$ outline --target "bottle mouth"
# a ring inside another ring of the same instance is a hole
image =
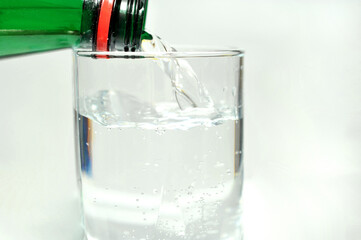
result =
[[[109,48],[113,51],[115,50],[128,52],[129,51],[135,52],[139,48],[141,43],[142,33],[144,29],[148,3],[148,0],[119,0],[116,4],[112,18],[112,22],[110,27],[111,31]]]
[[[148,2],[148,0],[85,0],[83,6],[82,33],[82,37],[80,47],[89,49],[90,47],[94,51],[136,51],[140,46],[145,25]]]

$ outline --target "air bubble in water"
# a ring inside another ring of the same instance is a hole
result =
[[[236,90],[237,92],[236,87],[233,87],[232,90],[232,95],[235,96],[236,96]]]
[[[223,164],[225,163],[221,162],[218,161],[215,166],[216,167],[222,167],[225,165]]]
[[[157,128],[156,131],[157,134],[161,136],[162,135],[165,133],[165,129],[159,128]]]

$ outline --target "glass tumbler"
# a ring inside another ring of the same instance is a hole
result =
[[[75,93],[76,138],[78,155],[79,181],[82,199],[83,221],[86,239],[91,240],[167,239],[234,240],[242,239],[241,212],[241,198],[243,179],[242,144],[243,127],[242,104],[242,71],[243,53],[237,50],[219,50],[199,49],[181,49],[177,52],[156,53],[136,52],[132,53],[126,52],[108,53],[78,51],[75,55],[76,62]]]

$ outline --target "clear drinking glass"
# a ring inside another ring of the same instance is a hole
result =
[[[242,105],[242,69],[243,53],[237,50],[180,49],[180,51],[163,53],[125,52],[121,53],[76,52],[75,107],[79,164],[79,179],[81,184],[84,226],[87,239],[91,240],[168,239],[234,240],[242,239],[241,214],[241,197],[243,178],[242,145],[243,126]]]

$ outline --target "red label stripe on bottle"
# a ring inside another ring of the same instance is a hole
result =
[[[99,51],[108,51],[109,49],[108,39],[109,33],[110,23],[113,7],[115,0],[103,0],[101,4],[101,7],[99,16],[97,33],[96,46],[96,50]],[[98,56],[99,57],[104,58],[105,56],[104,57]]]

